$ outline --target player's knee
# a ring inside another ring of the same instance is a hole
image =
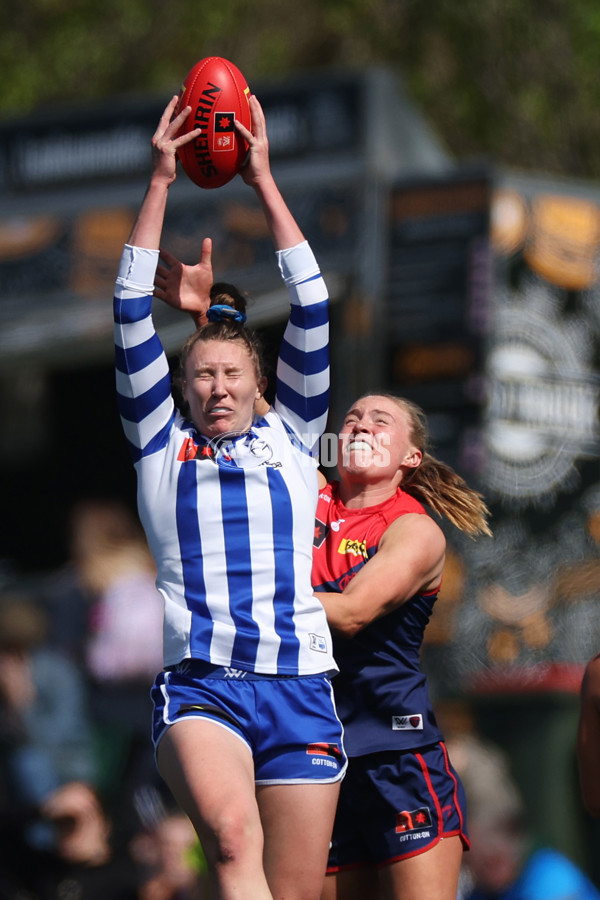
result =
[[[212,828],[208,846],[205,850],[206,857],[218,868],[233,868],[237,865],[244,865],[251,857],[262,858],[263,846],[262,830],[259,825],[259,819],[239,809],[233,809],[224,811]]]

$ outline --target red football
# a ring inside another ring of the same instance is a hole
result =
[[[250,90],[244,77],[237,67],[222,57],[208,57],[198,62],[186,76],[180,94],[176,112],[189,105],[192,109],[181,132],[186,133],[198,127],[203,129],[199,137],[179,149],[178,156],[185,171],[193,182],[203,188],[217,188],[229,182],[239,171],[246,157],[248,148],[246,142],[241,139],[234,126],[236,118],[250,130],[251,120],[249,105]]]

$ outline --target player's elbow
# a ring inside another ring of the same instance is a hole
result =
[[[368,616],[367,605],[362,603],[360,598],[356,598],[350,594],[350,590],[348,589],[341,595],[316,595],[324,605],[330,629],[341,637],[352,638],[368,625],[372,618]]]
[[[345,616],[343,620],[337,623],[334,627],[337,632],[343,636],[350,639],[354,637],[365,628],[368,622],[359,615],[354,614]]]

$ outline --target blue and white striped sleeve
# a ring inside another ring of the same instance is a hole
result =
[[[317,262],[307,241],[277,253],[279,269],[289,292],[291,307],[290,317],[283,336],[277,367],[277,383],[274,409],[310,452],[316,454],[320,437],[326,427],[329,399],[329,346],[328,293]]]
[[[125,434],[134,463],[161,448],[166,441],[175,413],[168,362],[153,324],[151,312],[154,277],[158,261],[158,251],[125,245],[120,264],[116,285],[114,303],[114,332],[116,363],[116,380],[118,407]]]

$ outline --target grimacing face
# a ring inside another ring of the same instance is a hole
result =
[[[261,396],[266,384],[266,379],[258,376],[253,362],[244,344],[239,341],[224,341],[215,339],[208,341],[197,341],[190,351],[185,364],[185,379],[182,386],[184,398],[188,404],[192,421],[205,437],[214,438],[229,434],[243,433],[251,426],[255,401]]]
[[[343,476],[374,480],[396,479],[403,468],[414,468],[420,464],[423,453],[410,441],[411,427],[409,416],[405,409],[389,397],[374,395],[364,397],[355,402],[345,415],[339,438],[338,465]]]

